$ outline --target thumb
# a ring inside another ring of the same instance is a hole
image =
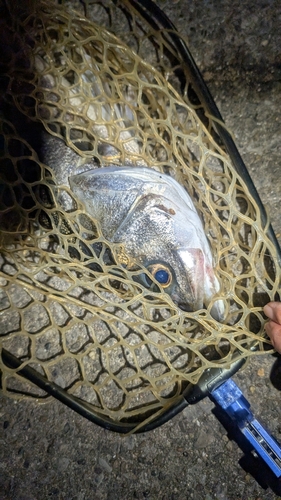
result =
[[[281,302],[270,302],[264,306],[263,310],[266,316],[273,321],[274,321],[277,323],[281,324]]]

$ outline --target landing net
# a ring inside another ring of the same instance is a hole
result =
[[[213,138],[211,121],[203,125],[198,116],[198,108],[189,101],[188,81],[181,93],[179,73],[180,64],[163,31],[154,31],[127,2],[87,1],[86,17],[80,2],[66,2],[62,7],[54,1],[39,0],[24,8],[2,5],[1,28],[1,131],[0,272],[0,324],[1,346],[19,359],[22,367],[28,365],[81,400],[88,402],[97,414],[119,422],[135,418],[142,420],[147,413],[162,412],[177,400],[187,384],[197,382],[205,369],[219,366],[228,367],[233,359],[268,352],[262,305],[275,298],[280,287],[280,271],[275,247],[266,234],[259,207],[248,191],[247,186],[237,173],[228,156]],[[50,153],[50,146],[56,144],[62,159],[67,155],[76,165],[92,164],[96,167],[111,165],[147,166],[172,176],[188,191],[202,220],[214,256],[215,270],[221,289],[208,308],[189,313],[178,308],[156,281],[154,293],[138,283],[138,276],[144,272],[153,281],[147,270],[138,265],[125,266],[122,245],[114,245],[105,239],[97,221],[92,219],[67,185],[67,175],[53,169],[54,158]],[[19,376],[18,371],[0,361],[3,394],[19,398],[32,396],[44,402],[47,394]],[[225,312],[222,322],[217,322],[210,313],[214,300],[224,300]]]

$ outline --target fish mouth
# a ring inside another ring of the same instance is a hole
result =
[[[211,254],[206,253],[200,248],[189,248],[188,250],[184,249],[179,249],[179,254],[182,260],[188,280],[189,287],[183,295],[182,293],[177,298],[178,300],[174,297],[180,309],[186,312],[194,312],[200,310],[209,308],[210,314],[214,320],[220,322],[224,319],[225,307],[224,302],[221,298],[216,299],[215,295],[220,292],[220,283],[216,276],[212,265]]]

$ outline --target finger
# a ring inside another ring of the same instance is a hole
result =
[[[281,302],[270,302],[265,306],[264,307],[264,312],[268,318],[276,322],[277,323],[281,324]]]
[[[280,325],[275,322],[270,320],[267,324],[266,322],[265,328],[266,332],[270,338],[273,346],[275,350],[281,353],[281,325]]]

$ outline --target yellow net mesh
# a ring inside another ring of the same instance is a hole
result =
[[[0,331],[2,347],[19,358],[22,367],[28,364],[75,396],[91,404],[97,414],[120,420],[165,409],[175,401],[189,382],[196,383],[204,370],[214,366],[228,367],[234,357],[247,357],[253,353],[263,354],[266,346],[262,305],[275,298],[280,286],[280,276],[275,246],[270,241],[262,224],[260,211],[228,157],[201,122],[186,96],[179,93],[180,85],[175,75],[180,65],[166,56],[168,45],[164,32],[157,32],[144,22],[127,2],[88,2],[87,15],[99,20],[98,24],[85,18],[68,3],[62,7],[53,2],[40,0],[27,10],[9,8],[1,21],[1,64],[2,68],[1,101],[2,114],[1,133],[3,144],[0,169],[1,191],[0,221],[1,237],[0,274]],[[57,167],[57,155],[78,167],[116,165],[145,165],[172,176],[189,192],[201,217],[213,252],[216,274],[221,286],[220,296],[225,305],[225,318],[219,323],[210,314],[211,307],[190,313],[180,310],[158,284],[158,291],[152,293],[136,281],[138,275],[147,271],[138,265],[128,268],[122,264],[123,247],[106,241],[96,220],[91,218],[69,188],[65,167]],[[20,398],[28,395],[44,399],[46,395],[0,361],[3,394]],[[43,143],[38,152],[38,141]]]

